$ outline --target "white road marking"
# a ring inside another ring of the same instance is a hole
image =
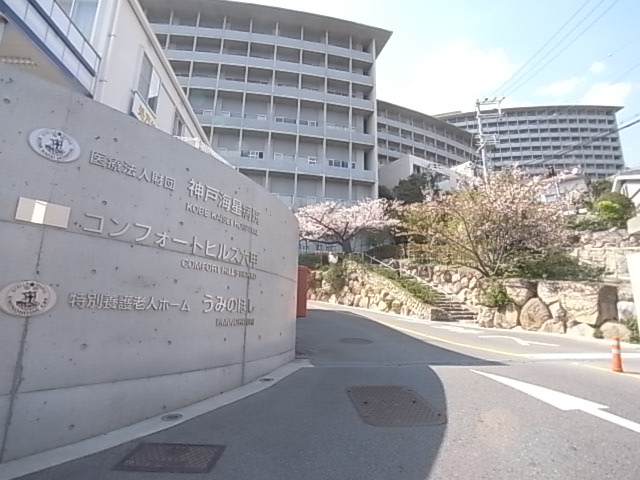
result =
[[[452,332],[461,333],[468,333],[477,334],[481,332],[478,330],[451,325],[431,325],[433,329],[434,328],[447,330]]]
[[[595,352],[597,353],[588,353],[549,353],[527,354],[522,354],[523,357],[540,360],[594,360],[611,359],[611,353]],[[633,358],[640,358],[640,352],[631,352],[627,353],[623,352],[622,355],[623,360],[626,358],[630,359]]]
[[[486,335],[484,336],[480,336],[480,338],[503,338],[510,339],[523,346],[536,345],[548,346],[555,347],[559,346],[556,344],[552,344],[540,342],[522,340],[522,339],[515,337],[499,335]]]
[[[601,419],[635,432],[640,434],[640,424],[601,410],[609,408],[607,406],[559,392],[550,389],[508,378],[475,370],[470,371],[486,377],[522,392],[563,411],[567,411],[578,410]]]

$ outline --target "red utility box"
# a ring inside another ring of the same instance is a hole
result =
[[[297,317],[306,317],[307,311],[307,296],[308,286],[309,268],[304,266],[298,266],[297,285]]]

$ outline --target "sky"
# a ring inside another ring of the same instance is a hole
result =
[[[623,106],[618,115],[618,124],[640,118],[640,30],[636,27],[640,14],[640,2],[635,0],[287,0],[247,0],[252,2],[331,16],[389,30],[394,33],[377,59],[377,98],[432,115],[459,110],[472,111],[478,98],[506,97],[502,106],[585,104]],[[640,123],[620,132],[626,165],[640,168]],[[544,46],[556,32],[553,41]]]

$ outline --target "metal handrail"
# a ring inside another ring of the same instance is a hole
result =
[[[460,301],[455,295],[444,291],[422,278],[410,272],[402,267],[402,263],[399,262],[399,268],[395,268],[363,252],[354,252],[353,254],[361,256],[362,258],[366,257],[370,260],[386,268],[396,271],[401,274],[411,277],[418,282],[424,284],[438,293],[444,296],[448,300],[450,304],[456,303],[457,304],[463,304],[466,308],[475,313],[475,309],[471,307],[464,302]]]

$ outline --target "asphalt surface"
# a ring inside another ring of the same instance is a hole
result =
[[[475,326],[429,323],[340,306],[317,304],[298,324],[297,357],[309,359],[314,368],[303,368],[263,391],[153,435],[20,478],[33,480],[120,479],[355,479],[640,479],[640,373],[640,349],[623,344],[625,374],[611,373],[608,342],[557,335],[475,328]],[[372,426],[361,419],[346,393],[352,386],[403,386],[417,393],[447,421],[441,425],[398,427]],[[142,442],[160,442],[225,445],[224,453],[210,474],[141,473],[112,470],[115,465]],[[502,384],[509,379],[567,394],[579,399]],[[598,403],[598,410],[584,411],[584,401]],[[598,417],[600,411],[615,415],[614,419]]]

